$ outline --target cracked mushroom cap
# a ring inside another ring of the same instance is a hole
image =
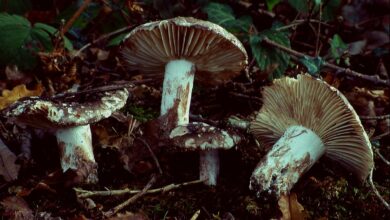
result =
[[[217,149],[230,149],[235,146],[239,142],[241,138],[237,135],[233,134],[229,134],[228,132],[201,122],[193,122],[186,125],[181,125],[172,130],[170,134],[170,138],[172,139],[174,145],[182,151],[210,150]]]
[[[185,59],[195,64],[196,70],[195,78],[201,82],[206,83],[220,83],[237,76],[240,72],[247,64],[247,54],[241,42],[233,35],[220,26],[210,22],[196,19],[191,17],[175,17],[177,18],[147,23],[137,27],[128,34],[124,41],[122,53],[125,60],[130,70],[138,70],[142,72],[162,77],[165,69],[165,65],[171,60]]]
[[[321,138],[325,148],[325,156],[338,162],[351,172],[363,182],[373,167],[373,154],[370,141],[360,121],[358,116],[346,98],[335,88],[320,80],[315,79],[308,75],[298,75],[296,79],[287,77],[275,80],[273,85],[264,89],[263,94],[264,103],[255,120],[251,122],[250,130],[259,141],[267,147],[271,147],[283,134],[289,126],[296,125],[301,125],[312,130]]]
[[[102,119],[110,117],[113,112],[123,107],[125,104],[129,94],[125,88],[120,90],[103,92],[102,93],[94,94],[92,96],[85,98],[86,101],[76,101],[74,96],[71,100],[59,101],[46,100],[38,97],[25,99],[26,100],[19,101],[12,105],[6,113],[6,117],[9,117],[11,121],[39,128],[54,129],[84,125],[96,122]]]

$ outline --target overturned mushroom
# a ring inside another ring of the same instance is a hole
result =
[[[198,122],[194,122],[187,125],[181,125],[172,130],[170,137],[172,140],[174,145],[178,147],[182,151],[199,151],[201,156],[199,164],[200,174],[200,180],[204,180],[206,185],[216,185],[219,172],[219,161],[218,153],[218,149],[230,149],[235,146],[241,139],[237,134],[230,134],[226,131],[209,125],[205,123]]]
[[[243,68],[247,65],[247,54],[241,42],[234,36],[221,27],[208,21],[204,21],[189,17],[179,17],[171,19],[147,23],[136,28],[128,34],[124,41],[122,53],[126,63],[130,70],[137,70],[155,76],[164,77],[161,106],[161,126],[169,133],[173,129],[179,125],[186,125],[189,121],[189,111],[194,78],[201,83],[209,85],[215,85],[225,82],[238,75]],[[214,155],[213,157],[218,157],[218,152],[215,150],[210,150],[200,157],[211,157],[206,154]],[[201,161],[206,159],[201,158]]]
[[[128,96],[128,92],[125,88],[120,90],[112,91],[93,95],[93,97],[88,97],[88,101],[76,101],[74,97],[68,100],[62,102],[42,99],[37,97],[19,101],[13,104],[6,113],[6,117],[11,121],[33,127],[47,130],[55,133],[60,151],[61,165],[63,172],[70,170],[74,171],[76,175],[75,183],[93,183],[97,182],[97,165],[94,158],[91,133],[90,124],[109,117],[112,113],[125,105]]]
[[[283,78],[274,81],[274,85],[264,89],[263,93],[264,103],[255,120],[251,122],[250,130],[260,143],[272,148],[256,167],[252,174],[250,182],[250,189],[256,190],[258,196],[263,192],[267,192],[278,197],[288,193],[300,177],[304,173],[323,155],[338,162],[357,177],[360,181],[364,181],[373,167],[373,155],[369,139],[356,113],[345,97],[335,88],[330,86],[324,82],[306,75],[298,75],[297,79],[289,78]]]

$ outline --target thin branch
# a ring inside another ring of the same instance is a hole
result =
[[[135,202],[138,199],[144,195],[147,191],[153,185],[156,180],[156,176],[154,174],[152,177],[142,190],[122,203],[113,208],[106,212],[104,212],[104,216],[106,217],[110,217],[112,216],[130,204]]]
[[[148,143],[143,139],[137,137],[134,139],[141,141],[148,149],[158,169],[161,176],[163,173],[163,172],[161,168],[160,164],[156,156]]]
[[[89,43],[88,43],[81,48],[75,53],[74,57],[80,56],[81,52],[86,49],[92,45],[93,45],[101,41],[111,37],[128,31],[134,28],[134,25],[130,26],[124,27],[109,33],[103,35],[93,41]]]
[[[135,194],[141,192],[141,190],[132,190],[128,188],[119,190],[115,190],[95,191],[91,191],[85,190],[78,188],[74,188],[75,191],[78,198],[85,198],[101,196],[114,196],[130,194]],[[159,188],[151,189],[146,191],[145,194],[151,194],[170,191],[174,189],[177,189],[184,186],[188,186],[197,184],[205,182],[202,180],[194,180],[196,181],[192,181],[176,184],[173,183]]]
[[[387,131],[387,132],[380,134],[370,139],[372,140],[372,141],[381,139],[381,138],[386,136],[390,134],[390,131]]]
[[[322,22],[318,22],[318,29],[316,43],[315,55],[318,56],[320,53],[319,45],[320,43],[321,27],[321,23]],[[321,21],[322,19],[322,3],[320,3],[319,16],[319,20]]]
[[[245,99],[252,100],[250,101],[255,101],[261,103],[262,103],[262,99],[258,97],[254,96],[251,96],[235,92],[229,92],[230,96],[231,95]]]
[[[82,90],[82,91],[73,92],[69,92],[61,93],[49,98],[50,99],[57,99],[62,98],[75,96],[85,94],[90,94],[94,93],[110,91],[126,88],[131,89],[129,88],[134,88],[136,84],[140,84],[153,81],[154,80],[148,79],[144,79],[146,80],[130,81],[114,82],[113,84],[99,87],[91,89]]]
[[[374,116],[359,116],[360,119],[365,120],[381,120],[388,119],[390,118],[390,114],[386,114],[388,115]]]
[[[355,71],[348,68],[343,68],[325,61],[324,62],[323,66],[336,70],[336,72],[343,72],[347,75],[351,76],[352,77],[359,78],[373,83],[378,85],[385,86],[390,86],[390,80],[386,80],[380,79],[381,78],[377,75],[365,75],[361,73]],[[283,51],[300,58],[308,57],[314,59],[314,57],[309,56],[305,54],[286,47],[275,42],[266,37],[263,40],[263,42],[271,46],[273,46]]]
[[[380,194],[376,187],[375,186],[373,180],[373,168],[370,173],[368,181],[371,187],[371,188],[374,192],[377,197],[382,203],[385,207],[387,209],[390,211],[390,206],[383,198]]]
[[[374,148],[374,151],[379,157],[386,165],[390,166],[390,161],[387,160],[380,152],[378,148]]]
[[[282,31],[291,28],[295,28],[297,26],[301,26],[299,25],[305,24],[309,22],[310,23],[319,23],[324,26],[326,27],[333,28],[333,26],[326,23],[325,22],[314,19],[299,19],[292,22],[291,23],[281,27],[277,28],[274,29],[277,31]]]
[[[76,20],[81,14],[88,6],[89,4],[92,0],[85,0],[81,6],[80,7],[67,22],[61,31],[61,36],[63,36],[70,28]]]
[[[220,122],[206,118],[204,118],[204,117],[200,115],[196,115],[191,113],[189,114],[189,118],[193,121],[203,122],[213,126],[217,126],[216,127],[220,126]]]

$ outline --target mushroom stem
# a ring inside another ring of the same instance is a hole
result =
[[[161,109],[161,116],[166,115],[165,119],[162,123],[165,128],[170,131],[178,125],[186,125],[189,121],[189,113],[190,103],[194,79],[195,67],[193,63],[189,61],[185,60],[172,60],[166,64],[165,70],[165,74],[163,83],[163,87]]]
[[[92,145],[92,140],[90,126],[88,125],[84,125],[62,129],[58,129],[56,132],[56,136],[58,144],[60,151],[61,165],[63,172],[70,170],[68,169],[75,171],[77,176],[82,178],[79,182],[90,183],[97,183],[97,164],[94,157]]]
[[[272,148],[257,166],[252,174],[249,188],[256,191],[258,197],[261,192],[267,192],[274,195],[278,198],[282,195],[288,194],[294,185],[305,172],[311,168],[314,164],[325,152],[325,148],[321,139],[311,130],[302,126],[290,126],[285,132],[281,138],[274,144]]]
[[[212,149],[210,150],[206,150],[200,151],[200,180],[203,180],[205,185],[214,186],[217,184],[217,178],[219,174],[219,156],[218,149]]]

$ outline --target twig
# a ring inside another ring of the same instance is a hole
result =
[[[255,101],[261,103],[262,103],[262,99],[258,97],[254,96],[251,96],[235,92],[229,92],[229,94],[234,96],[246,99],[253,101]]]
[[[96,191],[91,191],[85,190],[78,188],[74,188],[75,191],[78,198],[84,198],[100,196],[115,196],[129,194],[135,194],[141,192],[141,190],[132,190],[128,188],[120,190],[116,190]],[[178,184],[174,184],[174,183],[158,188],[152,189],[146,191],[145,194],[150,194],[162,192],[165,192],[185,186],[193,185],[205,182],[202,180],[196,180],[194,181],[186,182]]]
[[[359,116],[360,119],[365,120],[379,120],[388,119],[390,118],[390,114],[386,114],[388,115],[374,116]]]
[[[148,143],[143,139],[137,137],[134,139],[141,141],[148,149],[157,167],[159,171],[159,174],[162,175],[163,173],[162,169],[161,168],[160,164],[156,156]]]
[[[369,81],[375,84],[385,86],[390,86],[390,80],[386,80],[380,79],[381,78],[377,75],[365,75],[361,73],[355,71],[348,68],[343,68],[325,61],[324,62],[323,66],[336,70],[336,72],[343,72],[347,75],[351,76],[352,77],[358,78]],[[271,46],[273,46],[283,51],[300,58],[308,57],[312,59],[314,59],[314,57],[309,56],[305,54],[286,47],[275,42],[266,37],[263,40],[263,42]]]
[[[67,22],[64,26],[61,31],[61,36],[62,36],[68,31],[75,21],[88,6],[89,4],[92,0],[85,0],[81,6],[80,7]]]
[[[309,22],[310,23],[319,23],[324,26],[327,27],[332,28],[333,26],[321,21],[314,19],[300,19],[292,22],[291,23],[281,27],[277,28],[274,29],[277,31],[281,31],[298,26]]]
[[[390,161],[389,161],[380,153],[379,149],[375,148],[374,149],[375,152],[379,157],[386,165],[390,166]]]
[[[145,194],[149,188],[153,185],[156,180],[156,176],[154,174],[152,177],[142,190],[122,203],[113,208],[106,212],[104,212],[104,216],[107,217],[111,217],[125,207],[134,202]]]
[[[120,89],[125,88],[135,88],[133,87],[137,84],[140,84],[152,81],[154,80],[148,79],[144,79],[146,80],[130,81],[126,81],[120,82],[110,85],[103,86],[91,89],[81,90],[83,91],[71,92],[67,92],[58,94],[52,97],[49,98],[52,99],[56,99],[68,97],[77,96],[75,95],[89,94],[101,92],[111,91]]]
[[[134,28],[134,25],[132,25],[130,26],[124,27],[109,33],[103,35],[89,43],[88,43],[82,47],[76,52],[74,56],[77,57],[81,54],[81,52],[92,45],[93,45],[105,39],[112,37],[112,36],[120,34],[130,30]]]
[[[381,138],[390,134],[390,131],[387,131],[387,132],[380,134],[370,139],[372,140],[372,141],[381,139]]]
[[[370,173],[368,181],[372,189],[377,197],[382,203],[385,207],[386,209],[390,210],[390,206],[383,198],[380,194],[376,187],[375,186],[373,180],[373,168]]]
[[[209,119],[207,119],[200,115],[196,115],[191,113],[189,115],[189,119],[190,117],[191,121],[194,121],[203,122],[213,126],[217,126],[216,127],[220,126],[220,123],[216,121]]]
[[[275,18],[276,14],[272,12],[262,9],[258,8],[260,9],[257,10],[260,14],[269,16],[271,18]]]
[[[321,23],[322,22],[318,22],[318,29],[316,42],[315,55],[318,56],[320,52],[319,46],[320,42],[321,28]],[[319,20],[321,21],[322,19],[322,3],[320,3],[319,16]]]

